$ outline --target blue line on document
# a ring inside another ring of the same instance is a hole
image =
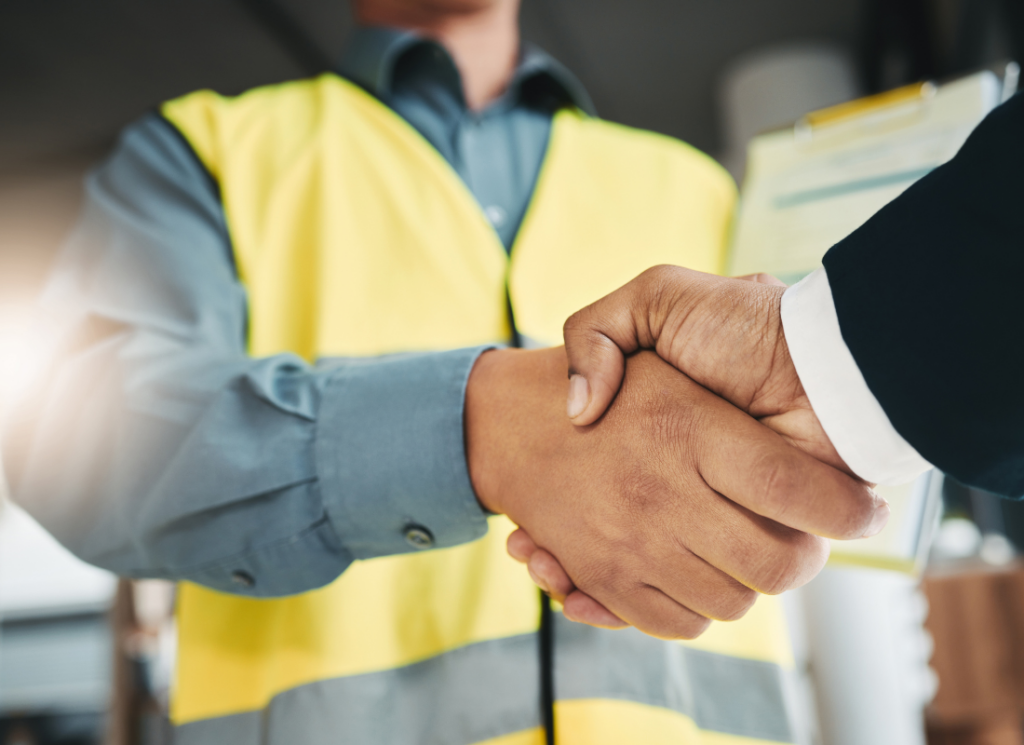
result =
[[[785,194],[775,198],[774,203],[776,208],[781,210],[819,201],[900,183],[915,181],[931,172],[937,165],[862,179],[834,185]]]

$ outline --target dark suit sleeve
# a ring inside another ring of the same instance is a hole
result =
[[[1016,498],[1024,494],[1024,95],[1018,95],[989,115],[975,130],[955,158],[919,181],[827,253],[824,262],[844,339],[870,387],[897,431],[931,463],[964,483]]]

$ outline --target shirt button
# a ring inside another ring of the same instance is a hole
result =
[[[420,550],[429,548],[434,544],[434,539],[430,531],[426,528],[420,525],[411,524],[406,527],[405,532],[406,541],[413,547]]]
[[[507,218],[507,213],[503,208],[497,205],[492,205],[485,208],[485,215],[490,222],[495,227],[499,227],[503,225]]]
[[[247,572],[241,570],[237,570],[231,573],[231,581],[238,585],[247,588],[252,588],[255,584],[255,580],[253,576]]]

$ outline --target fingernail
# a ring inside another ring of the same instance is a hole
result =
[[[528,565],[528,572],[531,578],[534,582],[541,590],[551,596],[551,590],[549,586],[541,578],[536,575],[532,569]]]
[[[869,538],[878,534],[884,529],[890,517],[890,508],[887,502],[883,500],[876,508],[870,525],[862,536],[864,538]]]
[[[580,415],[588,405],[590,396],[588,380],[581,375],[575,374],[570,379],[569,392],[567,406],[567,414],[570,419],[574,419]]]

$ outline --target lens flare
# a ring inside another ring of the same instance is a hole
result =
[[[0,306],[0,415],[16,405],[40,378],[56,346],[57,336],[55,324],[34,306]]]

